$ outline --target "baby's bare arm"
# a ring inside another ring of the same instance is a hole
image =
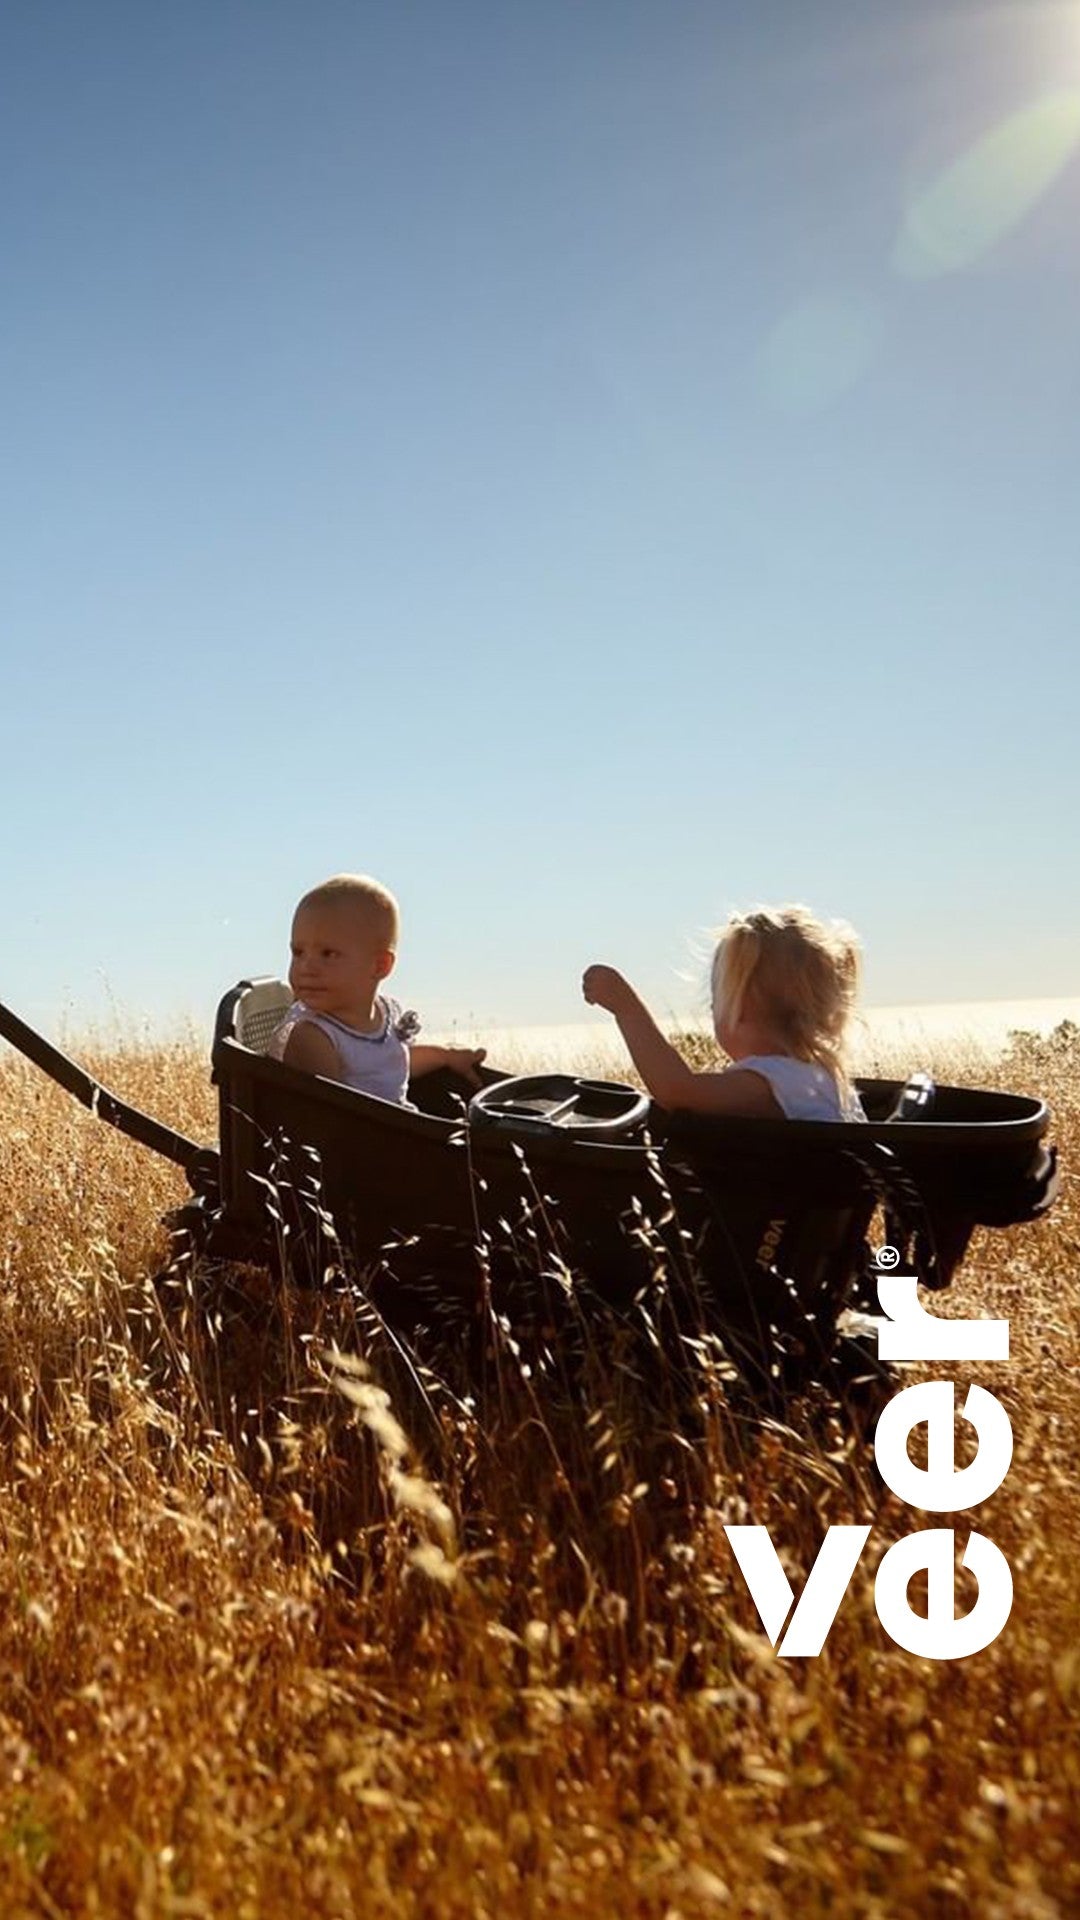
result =
[[[482,1048],[476,1049],[417,1044],[409,1047],[410,1065],[410,1080],[419,1078],[438,1068],[447,1068],[463,1077],[473,1086],[479,1088],[481,1079],[478,1069],[486,1056],[486,1050]]]
[[[301,1020],[292,1028],[283,1055],[284,1063],[299,1070],[337,1080],[342,1079],[342,1063],[336,1047],[324,1031],[309,1021]]]

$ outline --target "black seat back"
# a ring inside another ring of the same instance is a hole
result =
[[[872,1166],[877,1151],[862,1129],[832,1124],[726,1121],[674,1115],[662,1156],[680,1219],[692,1236],[694,1281],[705,1319],[721,1336],[733,1360],[756,1389],[786,1391],[822,1369],[837,1342],[837,1318],[864,1272],[866,1237],[881,1188]]]

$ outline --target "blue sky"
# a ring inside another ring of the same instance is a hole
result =
[[[181,8],[49,0],[0,14],[5,565],[0,573],[0,880],[9,915],[0,997],[35,1021],[207,1022],[220,992],[238,975],[281,968],[294,898],[336,869],[372,871],[399,893],[405,919],[397,983],[430,1023],[570,1021],[589,960],[620,964],[663,1011],[696,1005],[691,946],[734,905],[797,898],[852,920],[864,938],[870,1001],[1076,994],[1080,537],[1080,5],[824,0],[750,7],[671,0],[547,0],[532,7],[442,0],[190,0]]]

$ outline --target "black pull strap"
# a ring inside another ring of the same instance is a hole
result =
[[[93,1113],[112,1126],[185,1170],[197,1191],[201,1189],[216,1171],[218,1156],[215,1150],[202,1146],[121,1100],[0,1003],[0,1036]]]

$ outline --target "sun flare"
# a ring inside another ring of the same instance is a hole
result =
[[[1080,143],[1080,85],[1045,97],[1014,112],[988,130],[913,198],[905,213],[892,255],[894,269],[904,277],[922,279],[962,270],[984,256],[1013,231],[1075,159]]]

